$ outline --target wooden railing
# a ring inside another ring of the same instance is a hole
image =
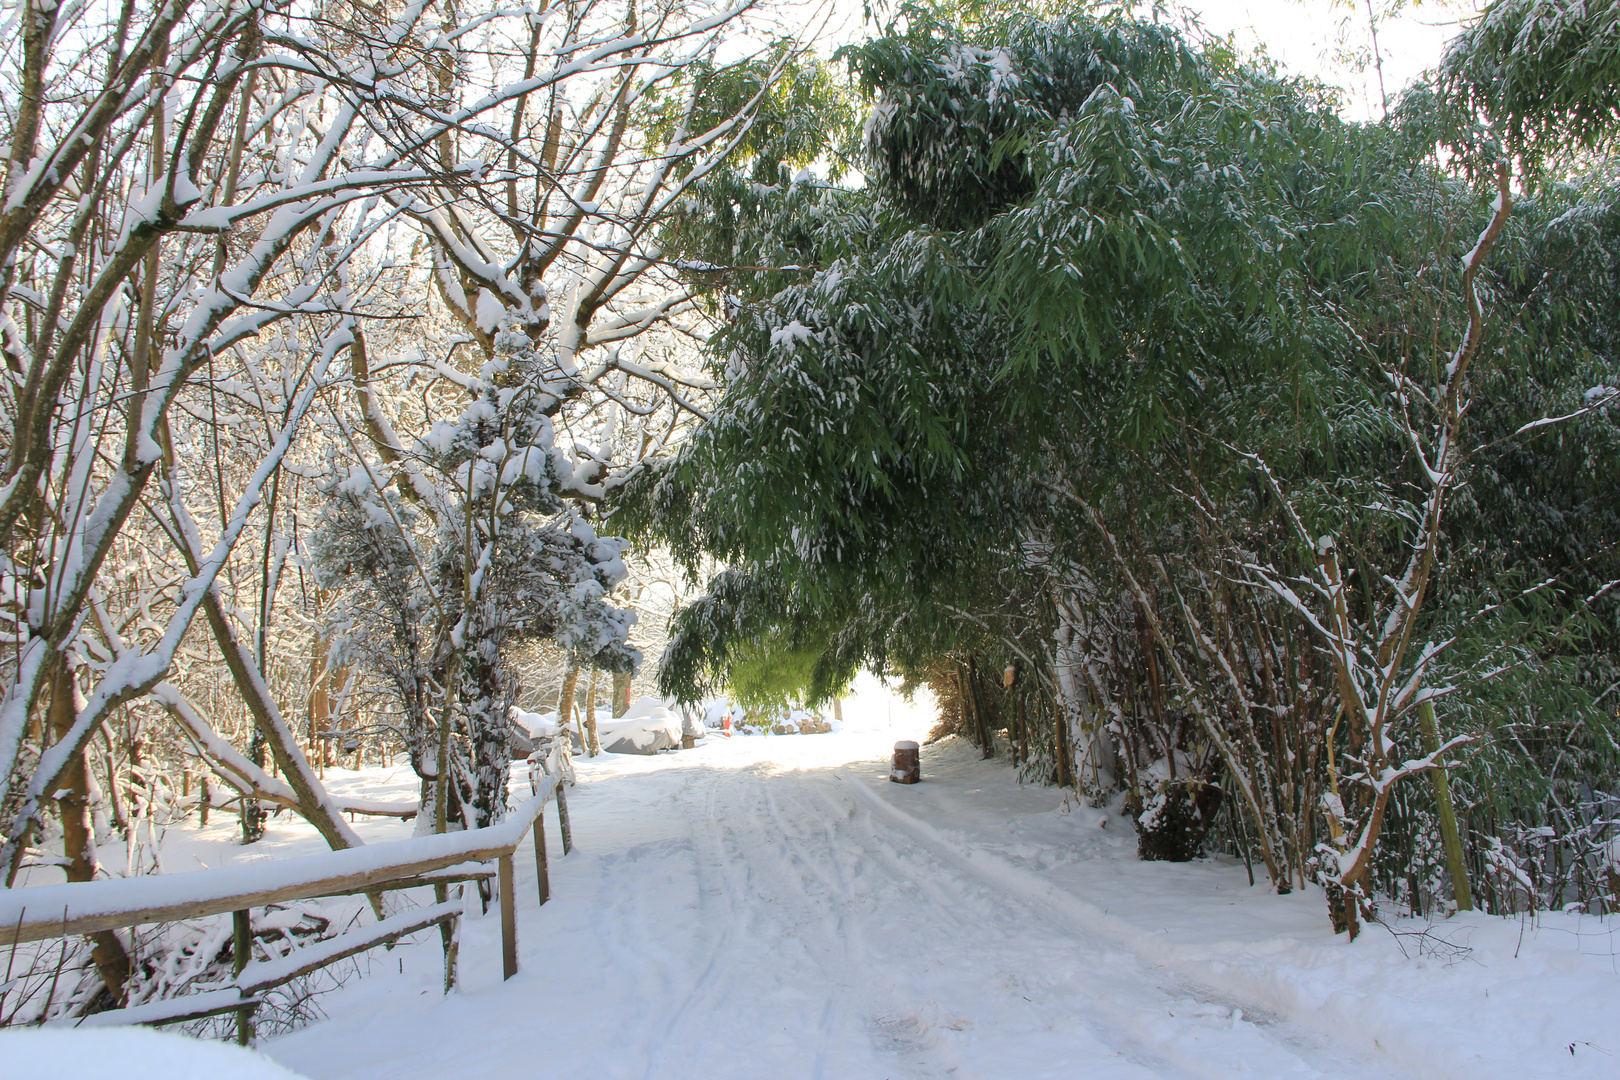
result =
[[[481,829],[439,834],[220,869],[0,890],[0,942],[11,946],[144,924],[170,922],[227,913],[235,916],[237,972],[234,982],[220,989],[61,1021],[84,1026],[167,1023],[237,1010],[240,1042],[250,1041],[251,1013],[265,991],[334,962],[433,925],[453,923],[463,910],[462,900],[449,900],[394,915],[268,961],[246,962],[251,942],[249,909],[286,901],[352,894],[375,894],[426,885],[444,885],[491,877],[487,862],[496,862],[502,938],[503,977],[509,979],[518,971],[514,855],[532,831],[540,904],[550,897],[544,822],[545,804],[556,798],[566,854],[571,844],[562,774],[568,762],[555,750],[548,761],[533,760],[547,776],[531,775],[532,795],[498,824]],[[453,981],[453,961],[447,952],[446,985]]]

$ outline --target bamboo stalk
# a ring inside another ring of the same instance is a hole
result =
[[[1443,844],[1452,881],[1458,910],[1463,911],[1473,910],[1473,902],[1453,802],[1449,788],[1449,776],[1445,768],[1434,768],[1429,773],[1435,792]],[[1435,754],[1441,746],[1432,701],[1425,700],[1418,706],[1423,745],[1426,754]]]

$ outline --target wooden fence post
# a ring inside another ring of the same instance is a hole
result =
[[[550,894],[546,847],[544,832],[544,815],[542,809],[537,816],[533,829],[535,855],[537,871],[539,902],[542,905],[548,902]]]
[[[572,844],[570,819],[566,801],[563,776],[559,775],[556,791],[556,796],[564,856],[571,852]]]
[[[458,976],[460,916],[440,924],[441,941],[443,956],[443,993],[447,995],[455,987]],[[465,887],[461,886],[460,896],[465,904]],[[449,890],[435,887],[435,895]]]
[[[236,976],[241,976],[250,958],[252,937],[250,914],[249,910],[233,911],[233,968]],[[245,1047],[253,1041],[253,1005],[246,1005],[237,1010],[237,1043]]]
[[[514,862],[511,854],[504,854],[498,857],[499,898],[501,909],[501,922],[503,973],[503,980],[512,978],[518,971],[514,873]]]

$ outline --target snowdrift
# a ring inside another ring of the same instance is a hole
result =
[[[602,749],[610,753],[650,755],[664,749],[672,749],[681,746],[682,722],[658,699],[645,697],[638,700],[621,718],[598,721],[598,733]]]
[[[645,697],[637,701],[621,718],[610,718],[599,714],[597,723],[598,735],[602,749],[609,753],[649,755],[665,749],[679,748],[684,724],[665,704],[656,698]],[[514,736],[511,741],[514,751],[526,743],[530,748],[557,737],[559,729],[556,713],[534,713],[513,709]],[[568,729],[575,753],[583,753],[578,733],[571,725]]]
[[[45,1029],[10,1029],[0,1032],[0,1060],[8,1077],[49,1077],[53,1080],[104,1080],[111,1075],[126,1080],[302,1080],[301,1076],[255,1051],[222,1042],[203,1041],[177,1034],[127,1027],[83,1030]]]

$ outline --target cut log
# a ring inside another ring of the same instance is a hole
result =
[[[906,740],[895,743],[889,779],[893,782],[905,784],[920,783],[920,749],[917,742]]]

